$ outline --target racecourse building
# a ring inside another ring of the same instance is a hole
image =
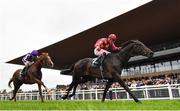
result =
[[[135,9],[124,14],[116,17],[110,20],[84,31],[77,34],[64,40],[51,45],[39,50],[47,52],[50,54],[55,65],[54,69],[61,69],[66,68],[70,65],[79,60],[88,57],[95,57],[93,53],[95,41],[99,38],[104,37],[111,33],[117,34],[118,38],[117,42],[117,46],[126,41],[133,39],[137,39],[143,42],[155,52],[153,59],[149,60],[147,58],[139,56],[131,58],[127,67],[123,72],[124,76],[128,77],[161,74],[158,72],[169,74],[173,71],[174,73],[179,72],[178,68],[180,68],[179,64],[180,64],[179,58],[180,58],[180,15],[180,0],[155,0]],[[10,61],[7,63],[22,64],[21,60],[22,56],[18,58]]]

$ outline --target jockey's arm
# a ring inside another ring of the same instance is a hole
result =
[[[119,52],[120,48],[118,47],[114,44],[113,43],[111,47],[113,51],[117,51],[118,50]]]
[[[30,55],[26,55],[25,58],[24,56],[22,60],[26,67],[27,66],[28,66],[32,63],[28,60],[28,56]]]
[[[24,63],[28,61],[28,59],[27,61],[28,55],[27,55],[23,57],[22,60]]]
[[[27,62],[24,58],[22,59],[23,63],[26,63]]]
[[[118,47],[118,50],[121,50],[122,48],[123,47]]]

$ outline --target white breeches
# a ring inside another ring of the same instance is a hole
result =
[[[110,52],[106,50],[102,49],[99,51],[98,52],[97,48],[94,49],[94,54],[97,56],[103,56],[103,53],[106,53],[106,55],[110,54]]]

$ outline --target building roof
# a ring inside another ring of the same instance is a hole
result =
[[[178,39],[180,36],[180,12],[179,14],[180,8],[180,0],[153,0],[153,1],[146,4],[126,13],[118,16],[112,19],[98,25],[89,29],[72,36],[64,40],[43,48],[39,50],[41,51],[45,51],[49,53],[55,65],[54,69],[58,69],[58,70],[66,67],[67,66],[72,64],[78,60],[88,57],[95,57],[93,53],[94,48],[94,44],[96,40],[102,37],[106,37],[107,35],[111,33],[115,33],[118,37],[117,43],[116,41],[117,46],[121,44],[121,43],[131,39],[137,39],[141,41],[147,45],[147,46],[151,46],[171,41]],[[18,64],[22,64],[21,60],[23,56],[22,56],[7,62],[8,63]]]

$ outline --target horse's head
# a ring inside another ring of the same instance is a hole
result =
[[[132,56],[141,55],[149,57],[152,57],[154,54],[155,53],[144,44],[138,40],[131,40],[129,41],[124,43],[123,46],[123,47],[128,46],[129,46],[131,50],[131,54]]]
[[[49,67],[53,67],[54,65],[49,55],[47,54],[49,53],[41,53],[38,58],[38,59],[40,62],[42,66]]]

